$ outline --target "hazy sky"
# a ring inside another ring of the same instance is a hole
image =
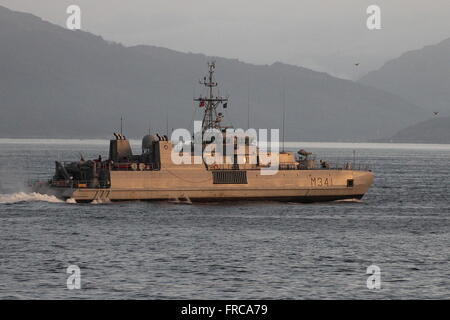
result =
[[[186,52],[192,52],[238,59],[257,64],[269,64],[278,61],[299,65],[343,77],[354,78],[361,76],[367,71],[378,68],[387,60],[397,56],[406,51],[433,44],[450,37],[450,0],[444,0],[228,0],[29,0],[0,0],[0,5],[16,10],[32,13],[54,23],[64,25],[67,18],[66,9],[69,4],[78,4],[82,10],[82,29],[127,45],[142,44],[156,45]],[[382,30],[369,31],[366,26],[366,8],[373,3],[381,7]],[[361,63],[359,67],[354,66],[355,61]]]

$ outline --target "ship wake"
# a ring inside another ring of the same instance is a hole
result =
[[[351,199],[347,199],[335,200],[335,202],[342,203],[363,203],[363,200],[355,198],[349,198]]]
[[[17,192],[19,193],[7,194],[0,194],[0,204],[11,204],[25,202],[39,202],[58,203],[62,203],[66,202],[62,200],[55,197],[56,196],[42,194],[38,193],[33,193]]]

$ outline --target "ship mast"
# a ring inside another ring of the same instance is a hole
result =
[[[208,96],[195,98],[194,101],[199,102],[199,106],[205,108],[202,123],[202,134],[204,134],[206,130],[213,128],[218,129],[222,128],[220,124],[224,116],[221,113],[217,114],[217,107],[225,103],[224,107],[225,109],[228,99],[218,95],[214,96],[214,88],[218,86],[218,83],[214,80],[215,61],[211,61],[213,62],[208,62],[208,75],[198,82],[208,88]]]

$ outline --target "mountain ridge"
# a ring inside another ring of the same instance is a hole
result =
[[[450,143],[450,117],[437,117],[439,118],[434,118],[423,121],[416,124],[403,129],[389,138],[378,140],[382,142],[405,143],[425,143],[448,144]]]
[[[196,53],[185,53],[161,47],[142,45],[127,47],[84,31],[73,31],[54,25],[28,13],[18,13],[0,6],[0,103],[3,115],[0,121],[0,137],[107,137],[118,125],[121,116],[125,117],[125,128],[129,137],[138,137],[148,131],[150,125],[153,131],[166,132],[166,119],[169,118],[169,129],[180,127],[190,128],[192,118],[200,119],[199,109],[190,99],[201,92],[197,82],[205,74],[207,61],[214,58],[217,62],[217,79],[223,86],[222,93],[231,95],[229,114],[236,127],[247,127],[247,107],[250,93],[251,126],[266,128],[281,128],[281,92],[286,91],[286,139],[297,140],[363,141],[395,133],[398,129],[420,121],[426,115],[419,107],[393,94],[359,83],[337,78],[325,73],[279,62],[268,65],[254,65],[234,59],[208,56]]]
[[[420,49],[408,51],[398,57],[387,62],[380,69],[370,72],[359,80],[359,82],[390,92],[397,95],[414,104],[419,105],[430,112],[440,112],[440,114],[450,115],[450,38],[448,38],[434,45],[427,45]]]

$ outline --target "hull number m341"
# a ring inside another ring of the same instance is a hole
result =
[[[324,177],[326,178],[320,177],[311,177],[311,186],[314,187],[326,187],[331,186],[333,185],[332,178],[330,177]]]

